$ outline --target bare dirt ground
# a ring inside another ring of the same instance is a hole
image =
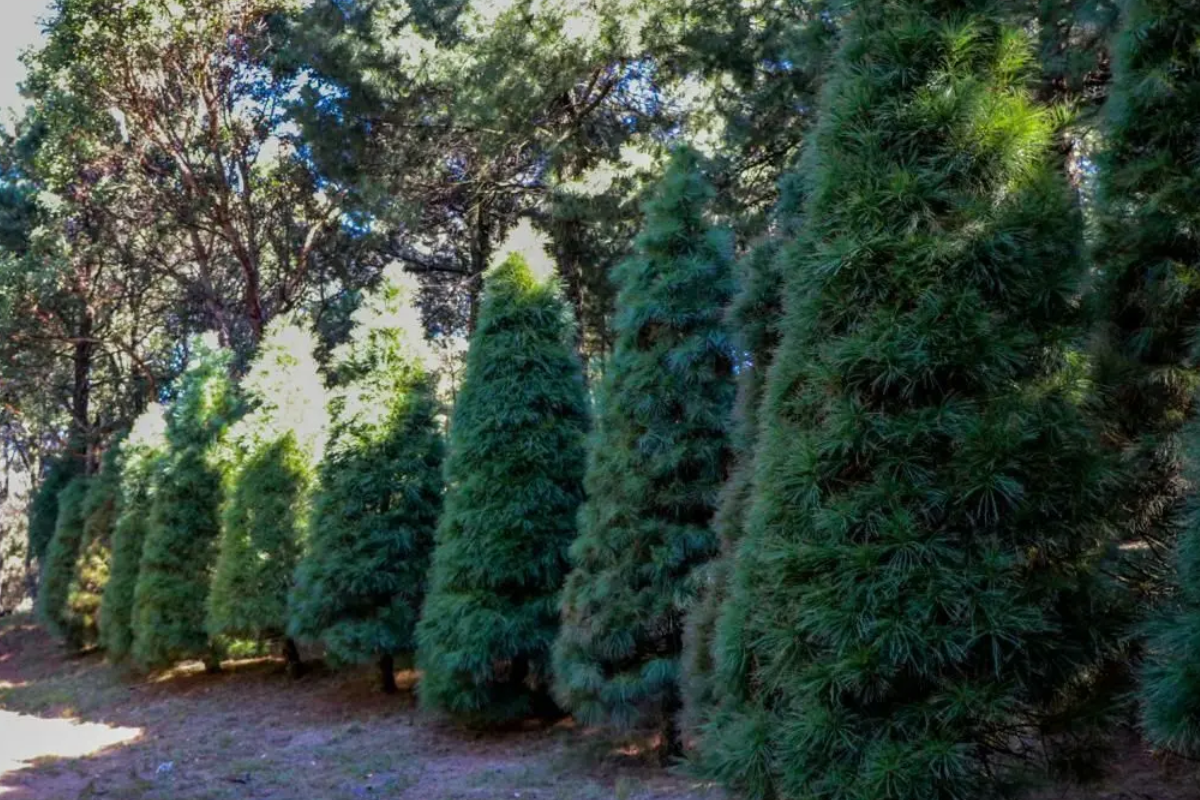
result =
[[[5,800],[234,800],[332,800],[370,798],[385,800],[609,800],[719,800],[721,793],[654,766],[639,754],[643,742],[610,740],[565,724],[488,736],[461,730],[417,712],[411,691],[389,698],[375,692],[372,671],[341,673],[315,672],[296,682],[287,679],[279,662],[269,659],[227,663],[223,674],[208,677],[197,663],[148,680],[120,672],[95,655],[67,659],[58,645],[26,618],[0,620],[0,799]]]
[[[106,664],[99,655],[70,658],[26,616],[0,620],[0,800],[294,800],[502,800],[726,800],[721,792],[654,765],[643,755],[647,742],[616,740],[566,724],[487,736],[462,730],[418,712],[411,692],[388,698],[375,692],[372,672],[315,672],[298,681],[288,680],[279,661],[264,659],[227,663],[224,674],[208,677],[196,663],[150,679],[127,674]],[[1200,800],[1200,767],[1193,763],[1156,757],[1132,738],[1118,749],[1113,776],[1101,785],[1047,787],[1028,800]]]

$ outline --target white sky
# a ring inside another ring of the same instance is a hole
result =
[[[19,56],[24,50],[38,41],[41,35],[38,19],[47,16],[50,0],[0,0],[0,123],[8,120],[8,110],[21,102],[17,85],[24,77],[24,69],[19,60]]]

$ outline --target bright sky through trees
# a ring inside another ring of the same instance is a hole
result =
[[[0,59],[0,108],[3,112],[3,120],[7,121],[9,109],[20,103],[18,84],[25,78],[25,69],[20,60],[21,53],[41,39],[39,20],[48,13],[48,0],[5,0],[3,13],[0,17],[0,51],[3,55]]]

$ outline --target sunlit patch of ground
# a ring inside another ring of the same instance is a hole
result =
[[[0,710],[0,796],[9,792],[1,783],[10,774],[30,766],[30,762],[44,758],[78,758],[96,753],[107,748],[132,742],[144,733],[140,728],[116,727],[67,719],[49,719]]]

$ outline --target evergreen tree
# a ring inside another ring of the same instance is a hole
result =
[[[324,384],[314,357],[315,337],[301,326],[281,318],[271,323],[241,387],[250,411],[228,432],[230,472],[223,515],[219,554],[209,597],[208,630],[213,637],[265,639],[284,635],[288,623],[287,600],[294,573],[304,548],[311,495],[326,429]],[[285,651],[291,671],[299,669],[299,654],[292,639],[286,638]]]
[[[769,238],[756,245],[738,264],[738,291],[727,312],[726,324],[734,337],[740,354],[731,446],[736,458],[730,475],[722,488],[713,526],[720,542],[720,554],[699,573],[700,597],[688,612],[684,643],[683,672],[684,730],[695,737],[723,688],[715,684],[713,650],[718,614],[727,593],[734,553],[743,536],[753,482],[753,457],[758,430],[758,415],[767,373],[778,339],[776,324],[781,314],[781,291],[779,271],[774,264],[782,245],[778,238]]]
[[[531,268],[531,259],[514,252],[487,273],[477,326],[471,338],[465,376],[452,423],[446,467],[447,493],[443,515],[437,532],[429,592],[418,628],[418,665],[423,673],[419,696],[424,704],[475,722],[513,720],[539,708],[548,695],[550,650],[558,625],[558,602],[582,491],[588,408],[580,362],[573,351],[574,321],[546,258],[536,253],[534,264],[545,264],[544,275]]]
[[[53,459],[29,506],[28,536],[29,542],[29,559],[38,561],[44,568],[47,549],[53,537],[57,525],[60,495],[69,483],[82,472],[84,460],[76,444],[72,441],[63,453]]]
[[[120,441],[111,443],[103,456],[100,471],[90,479],[82,510],[84,522],[82,538],[74,567],[64,616],[70,629],[75,632],[81,645],[91,645],[96,643],[98,632],[98,620],[102,596],[110,574],[112,551],[113,529],[115,523],[120,482],[119,463],[117,459]]]
[[[714,192],[702,176],[697,155],[687,148],[676,153],[657,192],[647,204],[645,227],[636,244],[636,255],[617,269],[616,344],[598,391],[598,424],[591,443],[580,535],[571,551],[573,567],[563,598],[563,628],[555,650],[555,691],[561,702],[585,722],[629,726],[650,721],[668,726],[664,746],[675,748],[674,721],[679,704],[679,658],[682,650],[683,614],[692,592],[691,573],[717,551],[711,521],[729,458],[727,422],[736,392],[732,350],[721,319],[732,292],[730,237],[708,225],[703,213]]]
[[[1144,680],[1145,727],[1152,741],[1162,746],[1200,754],[1200,538],[1200,518],[1188,496],[1197,476],[1194,461],[1200,457],[1200,431],[1196,430],[1196,394],[1200,387],[1200,367],[1195,348],[1197,327],[1200,323],[1200,77],[1200,3],[1195,0],[1126,0],[1121,8],[1122,29],[1116,42],[1111,95],[1106,107],[1104,148],[1099,157],[1097,260],[1103,275],[1101,297],[1107,328],[1097,376],[1108,440],[1124,453],[1121,491],[1116,496],[1124,537],[1150,543],[1150,548],[1127,548],[1122,553],[1148,556],[1148,561],[1124,572],[1151,602],[1159,602],[1175,582],[1168,564],[1156,557],[1178,545],[1177,593],[1168,599],[1166,611],[1153,625]]]
[[[1200,108],[1200,56],[1194,42],[1200,31],[1200,4],[1191,0],[1125,0],[1122,9],[1122,30],[1116,41],[1112,90],[1105,108],[1104,145],[1099,155],[1096,260],[1102,275],[1099,297],[1103,325],[1096,380],[1107,441],[1124,455],[1124,479],[1114,504],[1123,511],[1123,535],[1152,546],[1126,551],[1148,555],[1150,560],[1127,572],[1154,601],[1161,595],[1169,565],[1156,554],[1171,552],[1177,533],[1187,484],[1182,478],[1183,461],[1178,433],[1194,414],[1200,375],[1194,352],[1195,329],[1200,322],[1200,178],[1195,166],[1200,153]]]
[[[1095,561],[1109,539],[1101,501],[1109,475],[1078,405],[1079,388],[1069,349],[1080,333],[1081,217],[1057,162],[1051,118],[1028,96],[1028,34],[1006,26],[992,3],[955,0],[870,0],[856,5],[830,78],[810,149],[802,164],[806,200],[802,234],[780,257],[786,297],[780,344],[767,379],[746,534],[736,552],[733,580],[718,623],[716,685],[729,694],[701,737],[699,763],[749,797],[919,800],[987,797],[1029,753],[1051,708],[1070,719],[1066,689],[1100,656],[1105,611]]]
[[[355,317],[350,341],[333,354],[339,386],[330,398],[330,439],[321,465],[309,528],[309,548],[298,568],[290,602],[290,634],[321,641],[332,660],[349,664],[378,659],[384,692],[395,692],[393,655],[415,653],[415,629],[424,595],[434,535],[441,509],[443,440],[438,421],[434,376],[430,371],[421,318],[415,306],[418,285],[397,266],[388,269],[379,290],[367,296]]]
[[[38,599],[38,614],[43,623],[56,635],[66,640],[69,647],[76,648],[82,645],[82,632],[72,628],[67,606],[73,571],[83,537],[85,520],[84,509],[88,488],[88,477],[76,476],[62,491],[56,501],[58,513],[54,534],[47,548]]]
[[[143,668],[165,667],[185,658],[204,657],[211,671],[219,666],[205,627],[207,601],[220,531],[223,474],[216,450],[238,406],[234,386],[229,376],[230,353],[217,345],[215,337],[208,335],[193,341],[189,367],[182,377],[179,393],[167,414],[166,447],[154,492],[135,591],[133,617],[133,659]]]
[[[129,435],[121,444],[118,458],[119,472],[119,496],[118,511],[112,536],[112,563],[108,581],[105,586],[99,613],[100,641],[110,660],[120,661],[128,657],[133,644],[132,620],[135,590],[152,503],[152,494],[156,473],[161,467],[166,444],[165,408],[158,404],[151,404],[135,421]]]

